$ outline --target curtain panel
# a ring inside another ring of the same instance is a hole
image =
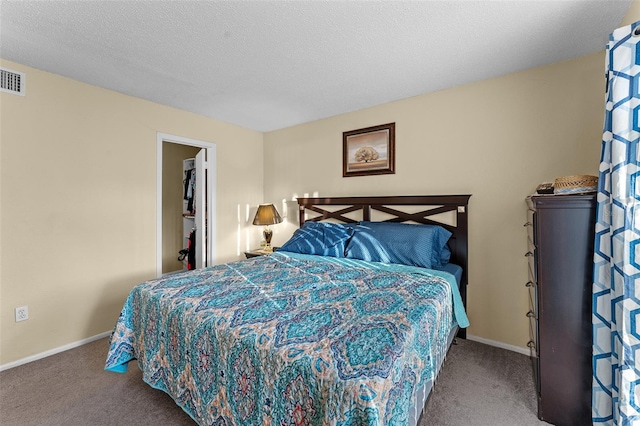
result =
[[[640,52],[637,47],[640,40],[640,22],[613,31],[606,49],[606,88],[605,115],[597,200],[597,218],[594,251],[593,317],[593,368],[592,419],[594,425],[640,425],[640,356],[640,335],[637,328],[640,317],[640,288],[636,285],[640,272],[640,221],[634,221],[640,213],[640,198],[638,158],[638,142],[640,134]]]

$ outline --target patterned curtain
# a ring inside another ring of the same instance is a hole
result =
[[[640,65],[640,22],[613,31],[606,53],[607,88],[601,162],[599,172],[597,216],[594,263],[593,309],[593,377],[592,412],[594,425],[640,425],[640,335],[638,325],[640,321],[640,290],[636,283],[640,275],[640,222],[635,222],[636,217],[640,218],[640,185],[635,184],[640,176],[638,144],[640,133]]]

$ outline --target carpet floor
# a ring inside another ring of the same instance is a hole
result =
[[[194,425],[193,420],[178,407],[168,395],[152,388],[142,381],[142,375],[134,361],[125,375],[103,371],[108,346],[106,338],[47,358],[0,372],[0,424],[8,426],[90,425],[94,426],[121,425],[159,426],[172,425]],[[536,399],[531,367],[528,357],[517,353],[461,339],[451,349],[426,408],[426,413],[420,421],[420,426],[512,426],[549,425],[536,418]]]

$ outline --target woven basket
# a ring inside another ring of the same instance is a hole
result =
[[[556,178],[554,182],[554,194],[570,194],[579,193],[596,192],[597,190],[598,177],[590,175],[570,175],[572,176],[567,176]]]

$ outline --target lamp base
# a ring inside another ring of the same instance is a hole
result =
[[[271,240],[273,235],[273,231],[268,227],[264,227],[263,234],[265,242],[265,246],[263,247],[263,251],[266,252],[271,252],[274,250],[271,246]]]

